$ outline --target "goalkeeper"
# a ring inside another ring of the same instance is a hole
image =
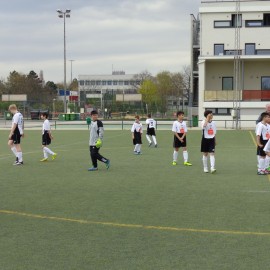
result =
[[[110,165],[110,160],[106,158],[99,154],[99,150],[102,145],[102,141],[104,133],[104,130],[102,121],[98,120],[98,112],[94,110],[91,112],[91,116],[90,133],[89,146],[90,150],[90,154],[92,162],[93,167],[89,168],[88,171],[97,171],[98,169],[97,160],[101,161],[101,162],[105,163],[107,169],[109,169]]]

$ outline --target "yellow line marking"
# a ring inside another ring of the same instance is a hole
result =
[[[257,144],[252,132],[250,131],[249,130],[250,135],[255,146],[256,148],[257,146]]]
[[[27,217],[31,218],[48,220],[59,221],[69,222],[82,224],[95,225],[99,225],[115,227],[141,229],[150,230],[171,231],[182,232],[205,233],[214,234],[240,235],[263,236],[270,236],[270,232],[259,232],[243,231],[215,230],[201,229],[183,228],[173,227],[159,226],[155,226],[135,224],[125,224],[110,222],[105,222],[93,221],[77,219],[58,217],[33,214],[20,212],[7,210],[0,210],[0,214],[4,214],[11,215]]]

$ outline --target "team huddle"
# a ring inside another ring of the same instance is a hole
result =
[[[216,128],[215,122],[212,121],[213,117],[212,111],[208,110],[204,114],[205,118],[202,122],[202,130],[201,151],[203,154],[203,170],[205,173],[209,173],[208,160],[208,154],[210,157],[210,172],[212,173],[216,172],[215,165]],[[98,118],[98,112],[94,110],[91,113],[91,122],[89,127],[90,131],[89,147],[92,164],[88,171],[98,171],[98,160],[104,163],[109,170],[110,166],[110,160],[99,153],[103,141],[104,133],[103,123]],[[8,144],[16,159],[13,165],[23,165],[23,157],[21,145],[21,139],[24,135],[24,123],[22,114],[17,109],[16,104],[9,105],[9,111],[13,114],[11,130],[9,136]],[[183,152],[183,164],[186,166],[192,166],[188,159],[187,142],[187,125],[184,119],[184,112],[178,111],[176,115],[178,119],[173,123],[172,130],[174,135],[173,140],[173,147],[174,149],[172,166],[177,165],[179,148],[182,148]],[[48,146],[50,145],[53,138],[51,132],[50,123],[48,119],[48,113],[41,113],[41,119],[44,120],[42,128],[42,142],[43,158],[39,161],[43,162],[47,162],[50,154],[53,161],[57,157],[57,153],[53,152]],[[141,155],[142,138],[143,130],[143,126],[140,122],[140,117],[137,115],[131,129],[134,152],[135,155]],[[157,149],[156,126],[156,122],[149,113],[146,120],[147,130],[146,138],[150,147],[153,145]],[[264,146],[269,148],[269,157],[270,155],[270,144],[265,144],[270,137],[270,124],[268,132],[266,121],[270,121],[270,117],[268,113],[259,125],[257,130],[263,133],[261,143]],[[260,165],[258,173],[265,174],[265,163],[261,160],[265,160],[266,153],[264,156],[260,151]]]

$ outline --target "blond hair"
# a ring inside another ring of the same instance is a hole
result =
[[[15,104],[11,104],[9,107],[9,110],[17,110],[17,106]]]

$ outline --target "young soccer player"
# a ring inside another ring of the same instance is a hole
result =
[[[134,152],[135,155],[140,155],[141,153],[142,135],[143,131],[143,127],[141,123],[140,122],[140,118],[137,114],[135,117],[135,121],[131,128],[133,143],[135,145]]]
[[[12,123],[12,124],[8,140],[8,144],[10,148],[14,155],[15,155],[16,159],[13,165],[23,165],[23,157],[21,145],[21,139],[24,135],[24,128],[23,115],[17,110],[17,106],[15,104],[11,104],[9,107],[9,111],[13,114]]]
[[[97,160],[101,161],[101,162],[105,163],[107,169],[109,169],[110,165],[110,160],[102,156],[99,152],[101,145],[102,147],[102,142],[104,134],[104,130],[102,121],[98,120],[98,112],[94,109],[91,113],[91,123],[89,128],[90,130],[90,137],[89,142],[90,154],[92,162],[92,167],[87,170],[90,171],[97,171],[98,167]]]
[[[177,119],[173,124],[172,130],[174,134],[174,139],[173,144],[174,150],[173,157],[173,161],[172,165],[177,165],[178,155],[179,148],[182,147],[183,149],[183,153],[184,165],[188,166],[192,166],[192,164],[188,161],[187,142],[186,138],[187,128],[186,122],[182,119],[184,119],[184,112],[180,111],[178,111],[177,114]]]
[[[156,126],[156,122],[152,117],[151,119],[151,114],[148,114],[148,118],[146,119],[147,131],[146,137],[148,141],[149,145],[149,148],[152,144],[152,142],[150,136],[151,136],[154,143],[154,146],[157,147],[156,133],[155,132]]]
[[[45,121],[43,122],[42,135],[42,145],[44,158],[39,161],[44,162],[48,160],[48,155],[51,155],[53,160],[57,157],[57,153],[54,152],[49,149],[48,146],[49,145],[51,144],[51,139],[52,141],[53,137],[51,133],[50,123],[48,119],[48,113],[43,112],[42,114],[41,112],[41,119]]]
[[[205,119],[203,120],[201,124],[202,130],[201,151],[203,154],[203,162],[204,172],[206,173],[210,172],[208,170],[208,154],[210,155],[210,159],[211,173],[215,173],[216,172],[215,165],[215,147],[217,143],[216,140],[216,133],[217,131],[215,122],[212,121],[213,117],[212,111],[207,109],[204,113],[204,115]]]
[[[270,117],[269,113],[265,112],[261,114],[261,117],[262,121],[256,125],[256,134],[257,150],[257,154],[259,157],[258,169],[257,174],[260,175],[264,175],[269,173],[268,169],[269,165],[269,159],[268,155],[266,158],[266,152],[268,152],[268,150],[269,146],[266,147],[270,137],[270,127],[269,123],[270,121]]]

